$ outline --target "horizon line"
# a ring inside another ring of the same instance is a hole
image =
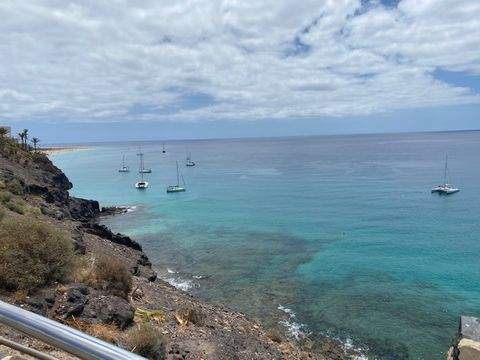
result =
[[[376,132],[364,132],[335,134],[308,134],[286,135],[262,136],[222,137],[189,138],[167,139],[153,139],[143,140],[139,139],[125,140],[102,140],[98,141],[76,142],[52,143],[45,143],[45,145],[50,146],[80,145],[95,144],[135,143],[140,143],[169,142],[196,141],[234,140],[277,139],[297,138],[316,137],[330,137],[353,136],[378,135],[410,134],[447,133],[472,132],[480,131],[480,129],[459,129],[457,130],[436,130],[414,131]]]

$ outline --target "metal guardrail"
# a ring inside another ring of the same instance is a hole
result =
[[[118,347],[47,318],[4,302],[0,300],[0,323],[21,332],[25,334],[85,360],[145,360],[145,358],[132,353]]]

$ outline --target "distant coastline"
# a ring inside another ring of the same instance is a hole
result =
[[[92,148],[90,147],[76,146],[66,146],[64,147],[47,147],[40,149],[41,152],[48,156],[53,155],[67,153],[79,151],[83,151],[92,150]]]

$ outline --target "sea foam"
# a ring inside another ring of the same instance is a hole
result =
[[[183,291],[187,291],[193,287],[194,285],[191,280],[186,280],[178,278],[179,279],[172,278],[168,278],[164,280],[168,282],[168,283],[176,288],[181,290]]]
[[[306,335],[303,329],[306,326],[294,320],[296,317],[295,313],[290,309],[279,304],[277,308],[281,311],[288,315],[288,319],[284,320],[281,320],[279,323],[287,328],[289,334],[297,340]]]

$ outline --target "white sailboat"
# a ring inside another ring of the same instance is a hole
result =
[[[188,167],[192,167],[196,165],[194,161],[191,160],[191,155],[192,154],[188,153],[186,159],[186,166]]]
[[[138,189],[144,189],[148,188],[149,184],[144,178],[144,172],[140,171],[139,171],[141,178],[137,183],[136,181],[135,187]],[[144,164],[143,163],[143,153],[139,152],[141,153],[138,154],[140,158],[140,170],[143,169]]]
[[[175,185],[168,186],[166,191],[168,192],[166,193],[171,193],[182,192],[186,191],[185,184],[185,183],[182,175],[182,178],[183,186],[180,186],[179,166],[179,165],[178,166],[178,160],[176,163],[177,169],[177,184]]]
[[[143,156],[145,155],[142,153],[141,146],[139,149],[139,153],[137,155],[141,157],[142,161],[141,160],[141,165],[139,169],[139,173],[150,173],[152,172],[151,168],[145,168],[144,165]]]
[[[125,160],[125,155],[123,155],[122,160],[122,165],[120,169],[119,168],[118,172],[125,173],[130,172],[130,169],[128,165],[126,165]]]
[[[445,195],[449,195],[460,191],[460,190],[447,182],[448,164],[448,154],[446,154],[444,172],[444,180],[443,184],[441,184],[432,189],[431,192]]]

